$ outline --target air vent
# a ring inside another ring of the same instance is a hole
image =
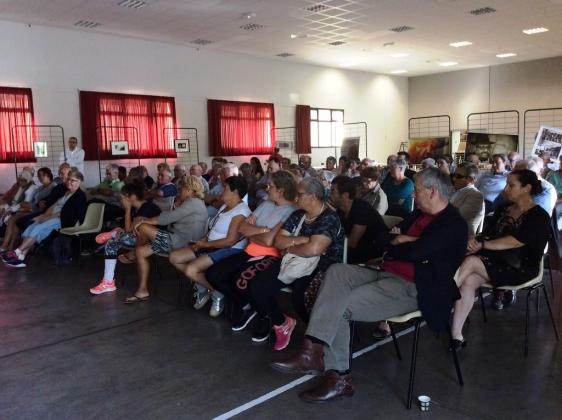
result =
[[[471,14],[477,16],[488,14],[496,12],[496,9],[489,7],[485,7],[483,8],[475,9],[468,12]]]
[[[102,25],[101,24],[96,22],[84,20],[80,20],[76,22],[75,21],[74,26],[78,27],[92,29]]]
[[[140,9],[146,6],[148,4],[144,1],[138,0],[124,0],[120,2],[119,1],[118,5],[124,7],[134,9]]]
[[[336,41],[334,42],[330,42],[329,45],[336,46],[340,46],[346,44],[346,42],[340,41]]]
[[[398,33],[403,32],[411,30],[412,30],[415,28],[405,25],[403,26],[402,26],[391,28],[388,30]]]
[[[329,9],[329,6],[322,4],[315,4],[317,5],[310,6],[304,9],[306,10],[315,13],[321,12],[326,10]]]
[[[197,39],[190,42],[193,44],[200,45],[202,46],[207,45],[212,43],[214,42],[209,40],[203,39]]]
[[[290,57],[296,55],[292,53],[283,52],[285,53],[282,53],[276,54],[276,56],[284,58]]]
[[[258,30],[263,28],[264,26],[259,24],[254,23],[248,24],[239,27],[241,29],[249,31],[253,31]]]

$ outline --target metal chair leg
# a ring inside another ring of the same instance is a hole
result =
[[[349,322],[350,335],[349,348],[349,369],[350,371],[352,367],[353,353],[353,344],[355,336],[355,321],[351,320]]]
[[[536,288],[536,294],[537,292],[536,301],[536,312],[537,316],[539,312],[540,298],[540,287]],[[546,294],[546,289],[545,292]]]
[[[553,316],[552,310],[548,296],[545,290],[545,298],[547,305],[551,322],[554,330],[557,341],[559,341],[559,335],[558,330],[556,326],[555,320]],[[545,287],[543,283],[542,287]]]
[[[464,386],[463,376],[461,371],[457,353],[456,349],[452,351],[453,360],[459,384],[462,386]],[[449,330],[449,337],[452,341],[452,336]]]
[[[416,364],[419,335],[420,327],[421,323],[421,319],[417,318],[415,322],[415,328],[413,340],[413,344],[411,362],[410,376],[409,383],[407,399],[407,408],[410,409],[412,404],[413,390],[414,385]]]
[[[528,355],[528,340],[529,318],[529,311],[530,299],[533,289],[529,289],[527,292],[526,301],[526,313],[525,326],[524,347],[524,356],[527,357]]]
[[[484,322],[487,322],[486,310],[485,307],[482,289],[480,286],[478,289],[478,294],[481,307],[482,311],[483,319]]]
[[[555,297],[555,292],[553,282],[553,275],[551,261],[550,255],[547,253],[546,255],[545,253],[545,258],[548,262],[549,276],[550,283],[552,296]],[[545,292],[546,294],[546,289]]]
[[[397,357],[401,362],[402,358],[398,343],[397,338],[395,334],[394,328],[391,322],[388,323],[390,330],[390,331],[393,341],[394,346],[396,351]]]

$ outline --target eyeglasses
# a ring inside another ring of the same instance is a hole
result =
[[[68,182],[74,183],[81,182],[81,180],[72,178],[68,178],[67,181]]]
[[[458,179],[463,179],[469,177],[465,175],[461,175],[457,173],[455,173],[454,175],[453,173],[453,178]]]
[[[311,193],[305,192],[297,192],[297,196],[300,197],[306,195]]]

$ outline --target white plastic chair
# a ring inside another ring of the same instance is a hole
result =
[[[90,203],[87,208],[86,214],[83,223],[77,226],[61,229],[59,233],[70,236],[75,236],[79,238],[79,252],[81,252],[82,246],[82,236],[87,235],[91,235],[99,233],[102,229],[105,204],[101,203]]]

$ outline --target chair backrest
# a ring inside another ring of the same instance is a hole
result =
[[[101,203],[90,203],[87,208],[86,214],[83,223],[79,226],[84,229],[94,229],[101,230],[103,223],[103,218],[104,214],[105,204]]]
[[[383,215],[382,217],[388,229],[391,229],[398,224],[403,220],[403,218],[396,216],[387,215]]]
[[[155,199],[152,201],[163,211],[169,211],[173,209],[173,205],[175,197],[173,196],[169,196],[171,197],[167,197]]]
[[[344,236],[343,253],[343,257],[342,262],[345,264],[347,264],[348,254],[348,239],[347,235]]]

